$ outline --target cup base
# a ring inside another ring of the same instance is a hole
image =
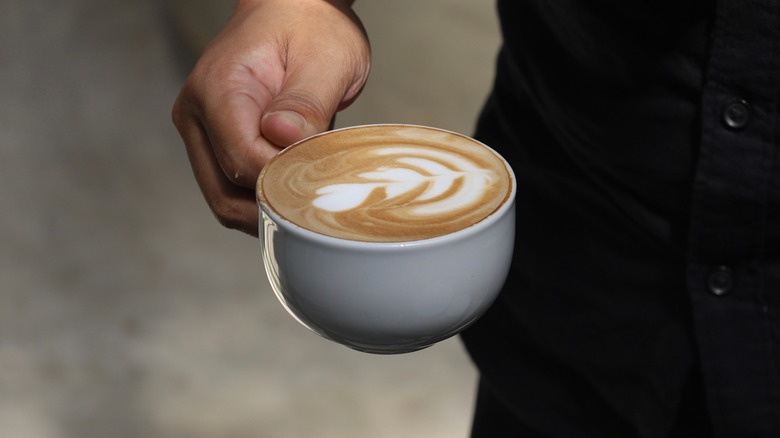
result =
[[[427,344],[419,346],[402,346],[404,347],[391,346],[386,349],[371,347],[350,345],[340,342],[343,345],[353,350],[364,353],[379,355],[393,355],[411,353],[425,349],[433,345],[434,343]]]

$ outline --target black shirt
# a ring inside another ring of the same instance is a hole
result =
[[[710,1],[550,0],[498,0],[504,43],[498,58],[494,90],[482,114],[476,136],[502,153],[511,163],[518,179],[517,234],[512,270],[504,290],[489,312],[462,336],[487,386],[515,420],[546,436],[666,436],[685,413],[699,405],[718,436],[780,436],[780,117],[780,3],[775,0]]]

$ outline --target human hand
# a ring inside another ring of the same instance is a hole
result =
[[[370,49],[363,26],[351,9],[349,0],[239,0],[227,25],[205,50],[187,80],[174,105],[173,120],[184,142],[196,180],[210,208],[222,225],[258,236],[258,214],[254,191],[256,180],[262,167],[283,148],[306,137],[328,129],[336,112],[348,106],[359,94],[367,78],[370,64]]]

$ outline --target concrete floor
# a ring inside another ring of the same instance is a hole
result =
[[[74,0],[66,2],[33,0],[0,3],[0,308],[0,437],[24,438],[399,437],[464,437],[468,435],[476,373],[456,338],[423,351],[399,356],[375,356],[354,352],[313,335],[299,325],[277,304],[262,272],[257,241],[219,227],[199,195],[178,136],[170,122],[170,108],[189,67],[185,45],[197,49],[224,17],[223,0],[184,1],[187,13],[154,0]],[[488,86],[498,40],[493,7],[483,0],[357,1],[357,6],[371,35],[375,56],[375,69],[362,99],[337,119],[340,126],[374,122],[417,122],[469,133]],[[185,37],[177,43],[173,29],[184,30]]]

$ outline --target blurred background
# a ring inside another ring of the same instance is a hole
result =
[[[0,297],[0,437],[16,438],[385,437],[467,437],[477,375],[457,338],[419,352],[397,356],[376,356],[355,352],[319,338],[297,324],[276,301],[261,270],[258,241],[218,227],[194,183],[181,141],[170,121],[170,106],[199,51],[226,20],[233,2],[225,0],[73,0],[69,1],[26,0],[0,3]],[[483,0],[358,0],[356,7],[372,37],[375,68],[360,101],[339,115],[338,126],[385,122],[428,124],[469,134],[491,82],[493,60],[499,44],[493,5]]]

